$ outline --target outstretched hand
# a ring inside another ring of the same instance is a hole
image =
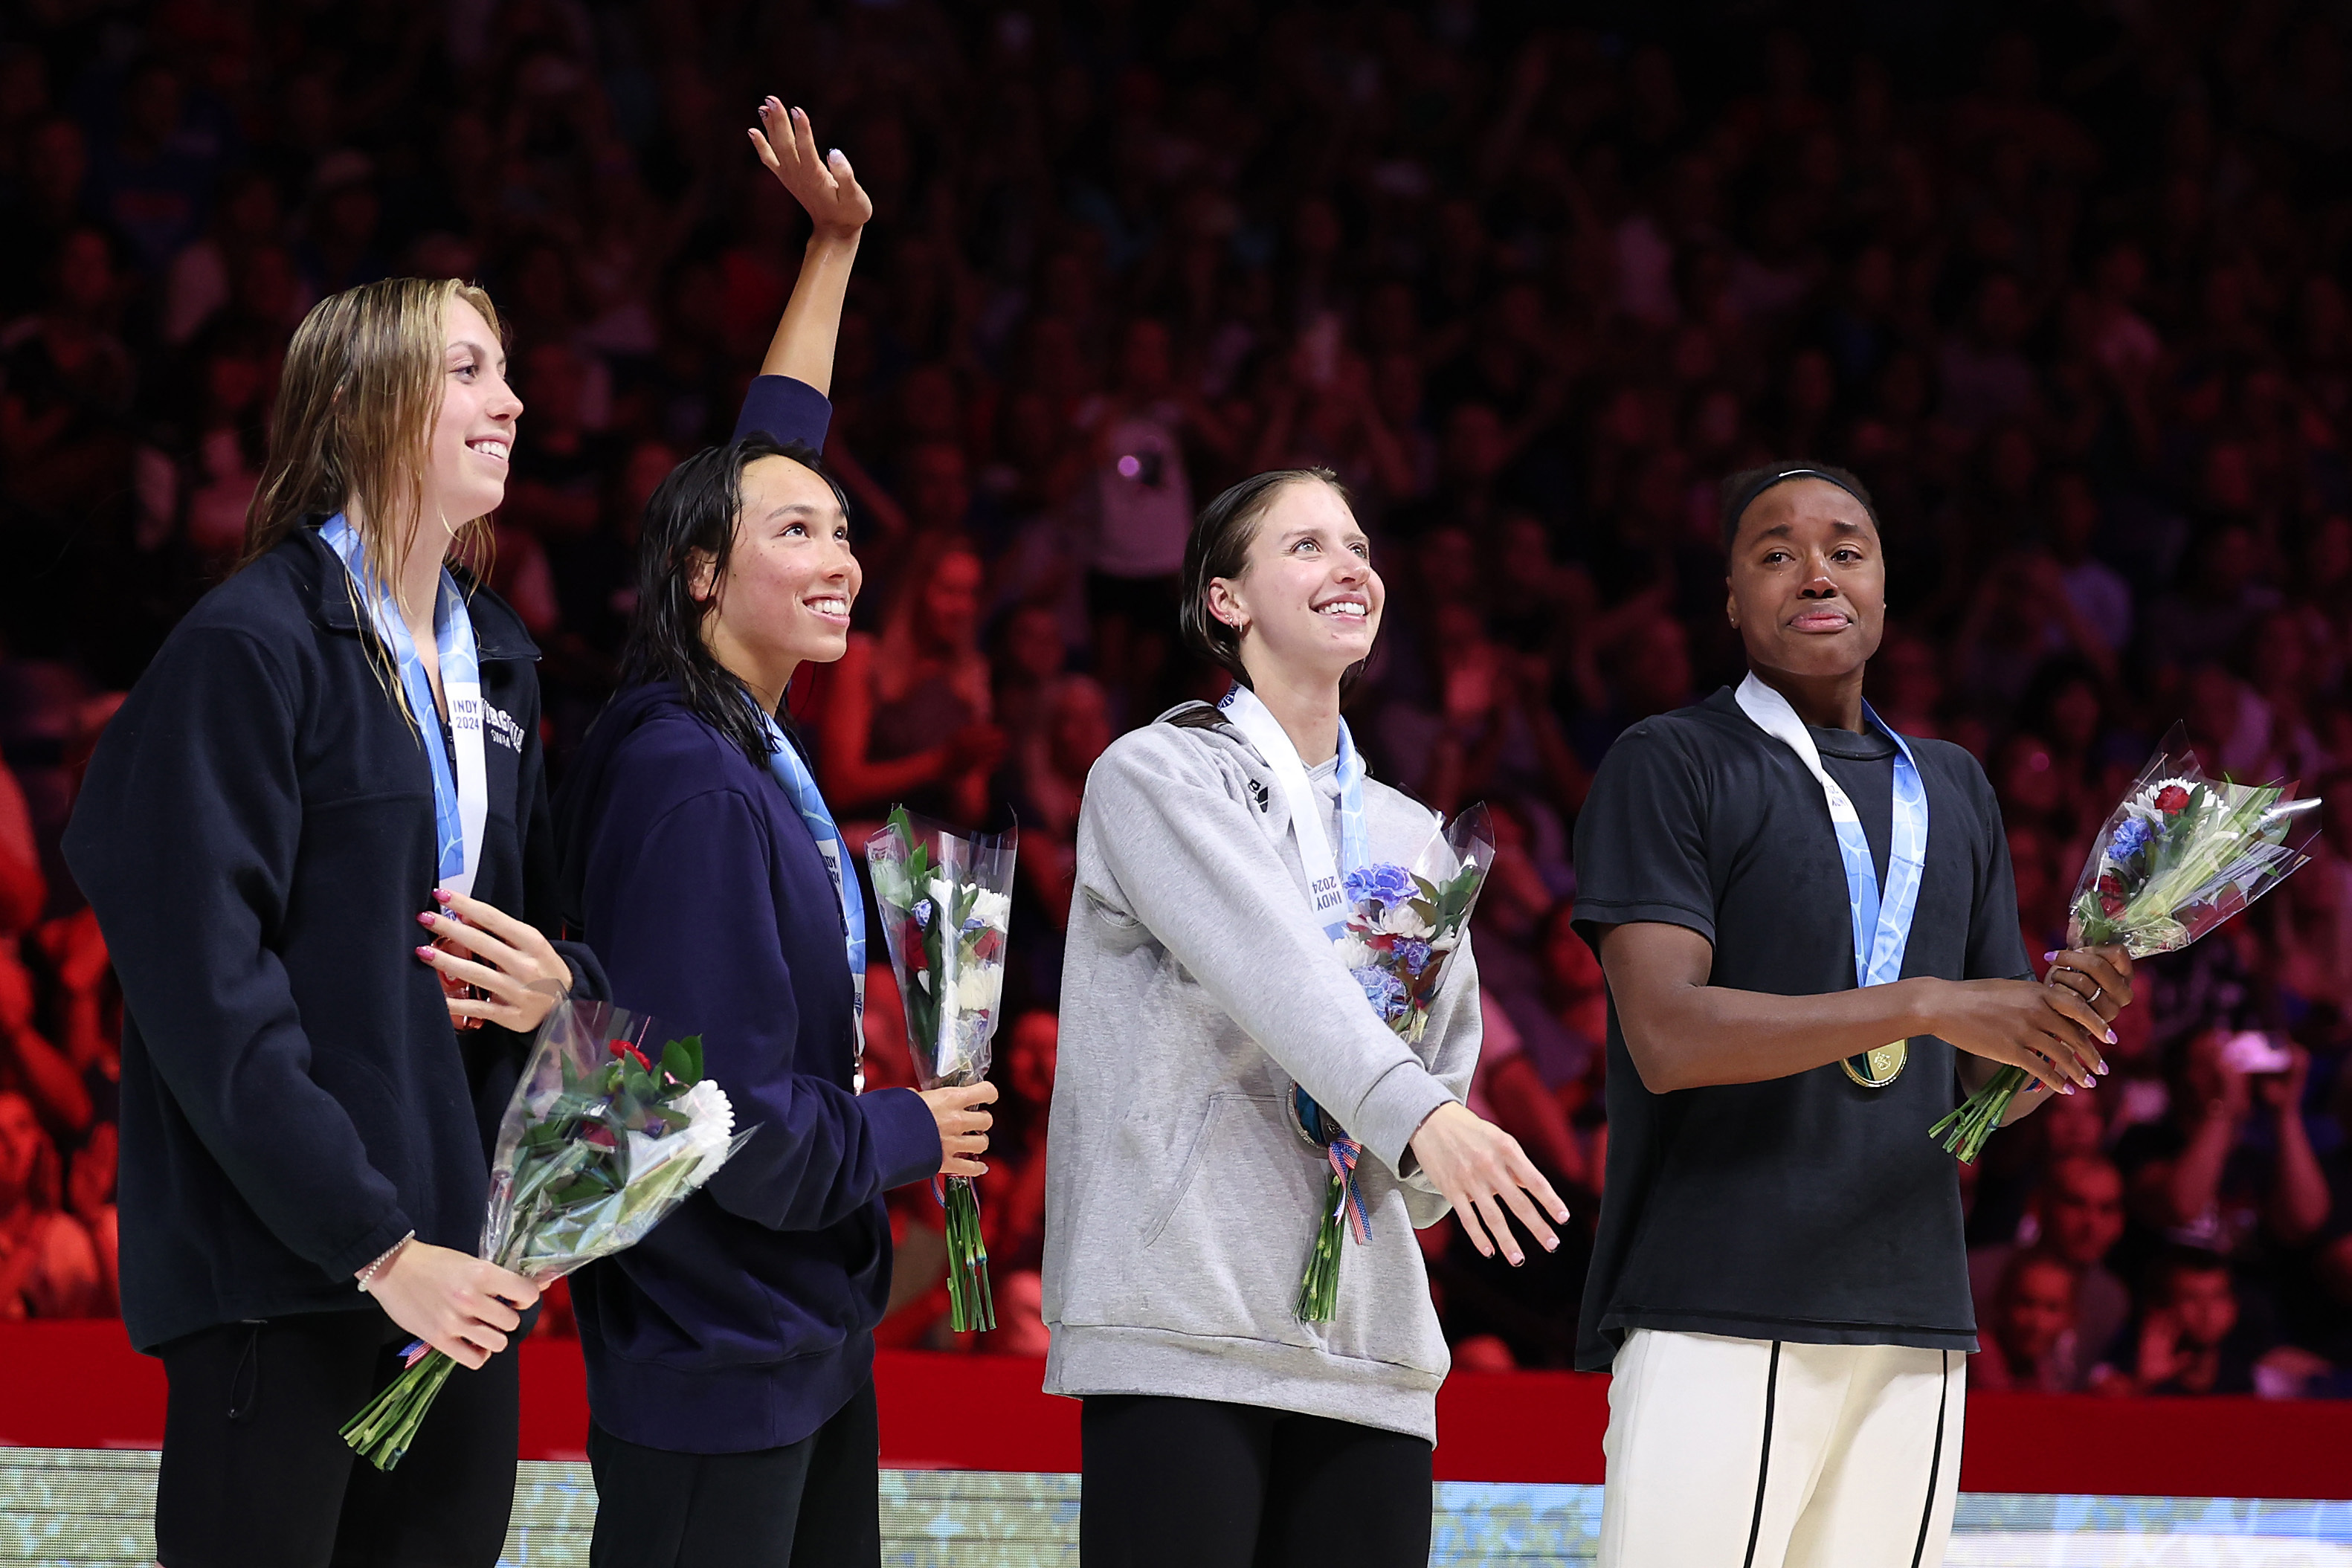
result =
[[[819,237],[855,238],[874,214],[871,200],[859,185],[847,158],[837,148],[820,157],[808,115],[798,108],[788,109],[772,95],[759,107],[761,124],[747,132],[762,163],[809,213]]]
[[[1498,1248],[1514,1267],[1525,1261],[1522,1247],[1505,1218],[1506,1209],[1549,1251],[1558,1249],[1558,1238],[1546,1218],[1564,1225],[1570,1213],[1514,1138],[1458,1103],[1450,1101],[1432,1112],[1408,1145],[1426,1175],[1448,1200],[1479,1255],[1491,1258]]]

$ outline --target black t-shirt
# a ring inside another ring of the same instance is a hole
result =
[[[1580,1333],[1579,1364],[1606,1368],[1625,1332],[1639,1327],[1818,1343],[1879,1343],[1974,1351],[1975,1340],[1956,1166],[1927,1132],[1959,1098],[1955,1050],[1931,1036],[1912,1039],[1906,1071],[1883,1090],[1856,1084],[1836,1062],[1774,1081],[1651,1093],[1633,1068],[1612,1000],[1609,1023],[1607,1179]],[[1710,985],[1779,995],[1821,995],[1854,986],[1850,912],[1842,861],[1821,786],[1791,750],[1748,720],[1727,687],[1700,705],[1633,726],[1610,749],[1576,827],[1577,925],[1596,947],[1606,926],[1646,921],[1685,925],[1715,944]],[[1948,742],[1910,739],[1930,806],[1926,865],[1902,975],[1959,978],[2027,977],[2005,835],[1992,789],[1974,758]],[[1824,767],[1854,800],[1883,882],[1890,848],[1894,747],[1883,736],[1812,730]]]

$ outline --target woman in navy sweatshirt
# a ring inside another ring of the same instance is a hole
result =
[[[611,976],[615,1000],[703,1038],[706,1065],[755,1134],[701,1191],[635,1249],[574,1276],[573,1299],[587,1363],[599,1510],[591,1554],[598,1568],[880,1563],[872,1336],[888,1293],[892,1246],[883,1192],[940,1173],[978,1175],[994,1088],[857,1092],[864,921],[856,873],[795,736],[776,716],[797,665],[841,657],[859,580],[840,493],[807,446],[753,436],[689,457],[648,503],[639,602],[620,691],[590,732],[557,803],[569,913]]]
[[[598,1512],[590,1558],[600,1568],[879,1564],[878,1441],[870,1337],[887,1299],[892,1251],[882,1192],[939,1173],[978,1174],[994,1088],[857,1092],[865,923],[856,872],[796,737],[778,715],[799,664],[841,659],[862,574],[847,543],[846,500],[817,462],[823,425],[793,441],[754,434],[688,459],[655,493],[644,519],[639,597],[617,694],[572,762],[557,808],[568,919],[606,966],[615,1002],[703,1037],[706,1067],[754,1135],[707,1186],[637,1247],[575,1275],[572,1291],[587,1364]],[[870,211],[835,153],[848,217]]]

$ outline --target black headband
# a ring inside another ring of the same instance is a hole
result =
[[[1876,525],[1875,514],[1868,501],[1845,481],[1829,473],[1811,467],[1794,467],[1767,474],[1753,481],[1740,496],[1729,513],[1730,527],[1735,532],[1747,509],[1762,492],[1783,483],[1801,478],[1812,478],[1830,483],[1853,497]]]

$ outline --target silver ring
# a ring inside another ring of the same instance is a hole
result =
[[[2095,990],[2087,999],[2095,1004],[2104,993],[2104,985],[2095,985]]]

